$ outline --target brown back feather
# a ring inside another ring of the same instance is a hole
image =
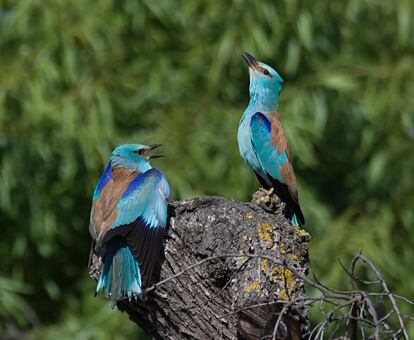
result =
[[[278,147],[278,154],[280,155],[285,151],[289,162],[284,163],[280,168],[280,172],[282,177],[284,181],[288,187],[293,200],[298,203],[298,197],[297,190],[296,179],[293,168],[291,162],[291,157],[286,136],[282,128],[279,118],[279,112],[273,112],[270,114],[271,130],[271,145],[274,147]]]
[[[132,180],[138,176],[138,173],[124,168],[112,167],[112,174],[113,177],[102,190],[100,197],[93,202],[91,221],[93,227],[94,233],[98,246],[102,246],[101,242],[105,234],[112,226],[117,214],[117,209],[116,207],[121,197]]]

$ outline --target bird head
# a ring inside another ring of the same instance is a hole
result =
[[[163,157],[163,155],[151,155],[150,152],[155,149],[163,145],[160,144],[152,144],[148,145],[136,144],[128,144],[119,146],[113,151],[111,159],[113,166],[117,166],[129,169],[130,170],[138,171],[142,173],[152,168],[149,162],[152,159]]]
[[[250,54],[243,51],[242,56],[249,67],[250,81],[249,92],[251,100],[258,108],[267,111],[277,110],[279,105],[279,98],[283,83],[283,80],[277,72],[271,67],[257,60]]]

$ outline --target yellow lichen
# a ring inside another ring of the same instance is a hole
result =
[[[279,247],[279,251],[281,254],[285,254],[286,252],[284,243],[280,242]]]
[[[295,254],[293,254],[292,253],[291,258],[293,261],[298,261],[299,260],[299,256]]]
[[[273,242],[273,240],[272,236],[270,232],[272,229],[272,227],[267,223],[259,223],[259,229],[258,234],[260,239],[264,241],[271,242]]]
[[[281,267],[273,267],[270,273],[270,282],[274,282],[278,281],[280,285],[285,288],[280,292],[278,294],[278,298],[285,301],[290,299],[294,299],[295,294],[292,293],[295,287],[295,283],[293,273],[289,269]]]
[[[287,286],[288,290],[289,289],[293,288],[294,284],[294,280],[292,272],[289,269],[281,267],[274,267],[270,273],[270,279],[273,283],[274,282],[280,277],[280,279],[286,282]]]
[[[269,268],[269,263],[267,259],[263,259],[261,262],[261,268],[263,272],[267,272]]]
[[[296,297],[295,293],[288,296],[286,293],[286,291],[282,290],[284,291],[279,292],[278,295],[277,294],[279,300],[287,301],[290,300],[294,300]]]
[[[283,291],[278,293],[278,298],[279,300],[288,301],[288,298],[285,292],[286,291]]]
[[[297,237],[298,236],[300,238],[309,236],[309,234],[303,229],[295,229],[295,233]]]
[[[253,281],[255,282],[252,282],[249,286],[245,287],[244,291],[248,293],[252,292],[253,291],[259,291],[260,285],[259,287],[259,282],[257,281]]]

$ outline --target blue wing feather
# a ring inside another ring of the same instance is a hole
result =
[[[132,250],[139,263],[141,270],[142,281],[146,284],[150,281],[155,264],[159,256],[167,220],[167,202],[169,198],[170,192],[168,184],[162,172],[156,169],[152,169],[147,171],[131,181],[117,205],[117,215],[111,229],[105,235],[103,242],[107,241],[120,234],[125,239]]]
[[[141,216],[147,226],[151,228],[158,227],[165,227],[167,214],[167,201],[169,197],[169,188],[165,178],[161,171],[156,169],[152,169],[137,177],[129,184],[125,192],[122,196],[117,206],[118,213],[112,228],[132,223]]]
[[[282,165],[289,162],[286,151],[279,153],[279,146],[273,146],[271,142],[271,123],[265,115],[257,111],[252,117],[250,122],[251,140],[255,152],[260,164],[259,175],[274,188],[279,197],[285,202],[292,211],[290,218],[292,223],[298,225],[297,217],[300,223],[304,224],[304,218],[298,202],[296,187],[292,188],[288,187],[280,171]]]
[[[102,190],[106,185],[112,178],[112,173],[111,160],[106,167],[98,182],[93,195],[93,200],[94,202],[99,196]]]
[[[257,111],[252,117],[250,123],[252,144],[255,150],[260,163],[263,176],[267,174],[281,182],[284,183],[283,179],[280,173],[280,166],[287,162],[288,160],[286,152],[279,154],[277,146],[271,146],[271,123],[265,115]]]

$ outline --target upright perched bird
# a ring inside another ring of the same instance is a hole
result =
[[[286,205],[288,217],[293,225],[305,224],[304,217],[299,204],[296,180],[289,153],[287,139],[282,128],[279,118],[279,98],[282,87],[283,80],[273,68],[256,60],[253,56],[245,52],[242,55],[249,67],[250,81],[249,91],[250,97],[249,104],[242,116],[238,131],[238,143],[241,156],[253,170],[262,186],[270,194],[274,191]]]
[[[110,161],[100,178],[93,195],[93,201],[90,219],[89,230],[92,237],[95,252],[103,258],[103,269],[96,288],[96,294],[103,290],[104,294],[114,302],[124,298],[141,297],[143,287],[150,282],[154,266],[159,256],[166,224],[167,214],[167,204],[170,194],[168,182],[162,172],[151,167],[149,159],[161,157],[160,155],[149,155],[150,151],[160,146],[159,144],[147,145],[131,144],[118,146],[113,152]]]

